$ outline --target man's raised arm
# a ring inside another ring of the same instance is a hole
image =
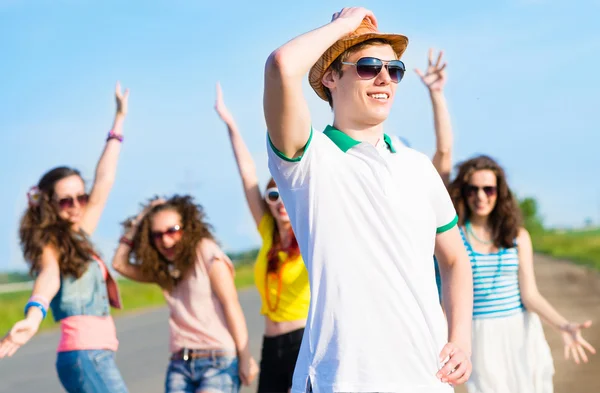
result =
[[[338,40],[356,29],[365,17],[369,17],[374,25],[378,25],[372,12],[361,7],[343,8],[339,13],[334,14],[330,23],[293,39],[274,51],[269,57],[266,64],[265,71],[264,113],[270,139],[274,147],[289,158],[294,158],[302,155],[305,146],[310,136],[311,124],[309,109],[302,92],[302,79],[325,51]]]

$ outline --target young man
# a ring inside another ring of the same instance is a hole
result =
[[[405,36],[379,33],[374,14],[363,8],[346,8],[333,16],[331,23],[295,38],[272,53],[266,64],[264,108],[268,131],[269,168],[277,184],[286,207],[310,276],[311,302],[308,319],[295,371],[292,392],[380,392],[447,393],[453,391],[450,386],[464,383],[469,378],[472,302],[472,282],[470,264],[456,225],[456,213],[440,177],[428,157],[395,142],[383,132],[383,123],[389,115],[397,85],[404,73],[404,64],[398,60],[409,42]],[[302,94],[302,79],[310,69],[309,79],[315,92],[333,107],[334,123],[323,132],[313,131],[307,104]],[[447,325],[439,305],[431,257],[434,252],[439,262],[444,284],[444,306],[447,311]]]

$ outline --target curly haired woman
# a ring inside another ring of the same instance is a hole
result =
[[[507,183],[504,170],[489,156],[477,156],[458,165],[458,174],[448,188],[458,214],[461,234],[472,263],[474,295],[474,306],[472,328],[472,357],[473,371],[467,386],[469,393],[550,393],[554,390],[552,380],[554,369],[551,353],[542,328],[540,317],[561,333],[564,342],[565,358],[572,356],[576,363],[588,361],[584,348],[595,354],[594,348],[581,335],[581,330],[592,325],[590,321],[581,324],[568,321],[553,308],[538,290],[534,273],[532,243],[529,233],[522,225],[519,207]]]
[[[117,284],[110,274],[90,240],[103,211],[114,181],[121,144],[123,123],[127,114],[128,89],[123,95],[117,82],[116,97],[117,109],[113,127],[109,134],[104,151],[97,165],[94,183],[88,197],[84,182],[78,170],[66,167],[55,168],[44,174],[37,185],[28,192],[29,205],[22,219],[19,232],[21,245],[35,282],[31,297],[25,306],[25,319],[17,322],[0,344],[0,358],[12,355],[35,335],[49,308],[56,322],[60,321],[61,334],[57,352],[56,368],[63,387],[69,392],[119,393],[128,392],[114,359],[118,344],[114,322],[110,315],[110,306],[121,308]]]
[[[279,191],[273,179],[269,180],[263,194],[260,190],[254,162],[231,114],[225,105],[220,86],[217,85],[216,111],[227,126],[231,143],[236,160],[249,209],[262,240],[262,245],[259,251],[254,267],[255,284],[261,297],[261,312],[265,317],[265,328],[262,345],[258,393],[287,392],[291,387],[294,370],[301,344],[309,308],[310,292],[308,275],[287,212],[279,195]]]
[[[113,267],[121,274],[135,281],[159,284],[169,307],[170,345],[171,356],[165,383],[165,392],[238,392],[241,382],[246,385],[250,384],[258,372],[258,368],[249,351],[247,327],[234,284],[234,269],[231,261],[216,243],[202,207],[194,203],[190,196],[175,196],[167,200],[153,200],[135,219],[125,222],[125,233],[122,237],[113,259]]]

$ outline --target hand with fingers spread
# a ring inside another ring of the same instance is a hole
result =
[[[424,84],[427,86],[430,91],[442,91],[443,88],[446,82],[446,63],[442,61],[443,51],[440,51],[438,55],[437,60],[434,64],[433,59],[433,49],[429,49],[428,66],[424,74],[420,69],[415,69],[415,71],[419,76]]]
[[[463,384],[469,379],[472,369],[470,355],[466,354],[459,346],[451,342],[450,342],[445,345],[440,354],[440,360],[446,362],[436,375],[442,382],[455,386]]]
[[[124,92],[121,91],[121,87],[120,82],[116,82],[115,95],[117,107],[117,114],[124,117],[127,115],[128,107],[128,103],[129,91],[128,87]]]
[[[375,27],[377,27],[377,21],[372,11],[369,10],[362,7],[351,7],[347,8],[343,8],[340,12],[333,13],[331,22],[340,23],[344,23],[347,27],[347,33],[351,33],[355,31],[361,24],[364,19],[368,18]]]
[[[12,356],[18,349],[29,341],[36,333],[39,327],[40,321],[36,321],[35,318],[27,318],[15,323],[15,324],[10,331],[0,342],[0,358]]]
[[[593,324],[590,320],[583,323],[567,323],[560,328],[564,344],[564,354],[566,361],[572,356],[576,364],[580,364],[581,359],[585,363],[589,362],[585,350],[586,349],[592,354],[596,353],[595,348],[584,339],[581,334],[581,330],[588,328]]]

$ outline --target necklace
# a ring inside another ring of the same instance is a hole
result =
[[[477,241],[483,244],[491,244],[494,242],[491,240],[483,240],[477,237],[473,231],[472,228],[470,221],[467,221],[465,224],[466,229],[469,235],[470,235]]]
[[[282,286],[282,274],[285,266],[289,261],[286,255],[285,261],[283,263],[280,256],[277,272],[267,272],[265,279],[265,296],[268,307],[271,312],[275,312],[278,308],[281,296]],[[277,279],[277,291],[275,304],[274,307],[271,303],[269,287],[269,280],[270,276]]]

